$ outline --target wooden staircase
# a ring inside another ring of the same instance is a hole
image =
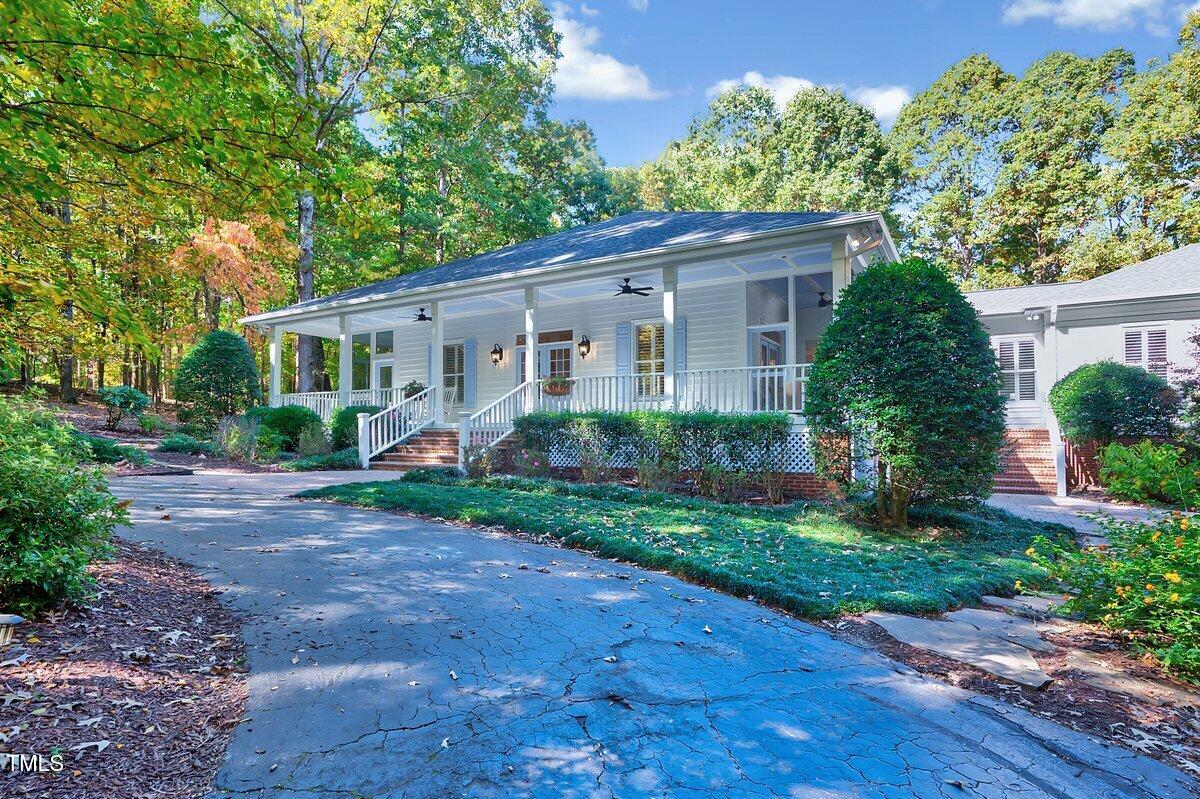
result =
[[[371,460],[371,469],[404,471],[414,468],[440,466],[458,466],[459,432],[454,429],[426,429],[389,450],[378,455]]]
[[[1001,453],[1001,468],[994,481],[994,491],[1004,493],[1037,494],[1054,494],[1057,487],[1053,452],[1048,431],[1044,429],[1011,429],[1006,432],[1006,442]]]

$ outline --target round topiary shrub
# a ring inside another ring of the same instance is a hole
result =
[[[353,405],[337,409],[334,413],[331,420],[331,439],[332,449],[336,451],[347,448],[357,448],[358,442],[357,415],[363,413],[374,415],[382,409],[378,406],[372,405]]]
[[[323,428],[323,423],[319,415],[311,409],[303,406],[288,405],[277,407],[262,406],[249,409],[245,415],[258,422],[261,427],[273,431],[281,437],[282,447],[285,451],[296,451],[302,431],[311,428]]]
[[[252,352],[243,338],[227,331],[213,331],[202,338],[181,362],[174,383],[175,398],[180,404],[179,419],[184,422],[194,423],[207,430],[213,430],[223,417],[237,415],[262,400],[260,377]]]
[[[1073,443],[1095,442],[1102,447],[1117,439],[1145,437],[1171,437],[1179,406],[1179,396],[1164,379],[1141,368],[1108,361],[1082,365],[1055,383],[1049,394],[1049,402],[1064,436]]]
[[[814,430],[814,440],[828,442],[826,470],[840,474],[846,472],[844,441],[854,440],[856,456],[877,458],[876,513],[884,526],[906,527],[908,505],[913,499],[942,500],[985,497],[991,492],[1005,427],[1000,375],[987,333],[972,306],[941,269],[918,259],[871,265],[842,292],[831,323],[819,343],[807,389],[805,413]],[[834,457],[840,457],[840,468],[832,469]]]

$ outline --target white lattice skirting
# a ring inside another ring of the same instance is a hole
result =
[[[808,430],[797,430],[790,433],[786,441],[782,461],[784,473],[814,473],[816,469],[816,461],[811,434]],[[572,447],[556,445],[549,454],[550,463],[553,468],[570,468],[579,466],[578,456]],[[610,466],[617,468],[632,468],[636,465],[630,457],[618,456]],[[690,467],[683,465],[685,469]]]

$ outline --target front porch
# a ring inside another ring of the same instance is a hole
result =
[[[802,425],[809,364],[839,294],[888,240],[874,215],[848,227],[838,219],[775,232],[625,255],[574,266],[568,261],[583,247],[615,246],[610,239],[654,233],[670,217],[606,224],[603,234],[543,264],[483,278],[456,280],[473,259],[394,279],[415,287],[371,292],[372,286],[296,306],[255,322],[272,330],[270,400],[273,405],[304,405],[328,420],[339,407],[373,405],[381,410],[361,419],[360,454],[365,468],[373,458],[426,429],[456,429],[462,446],[493,446],[510,434],[515,418],[536,410],[788,412]],[[283,393],[281,383],[282,337],[286,332],[337,340],[336,350],[326,356],[338,364],[332,390]],[[479,257],[498,261],[507,250]],[[704,225],[725,219],[701,215]],[[573,230],[559,236],[584,237]]]

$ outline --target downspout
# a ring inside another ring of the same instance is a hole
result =
[[[1067,471],[1065,445],[1059,425],[1048,400],[1049,390],[1044,405],[1044,413],[1053,454],[1056,482],[1056,496],[1067,497]],[[1058,305],[1054,304],[1050,308],[1043,335],[1048,335],[1053,346],[1049,347],[1051,373],[1054,381],[1057,381],[1059,374],[1058,342],[1059,337],[1057,321]]]

